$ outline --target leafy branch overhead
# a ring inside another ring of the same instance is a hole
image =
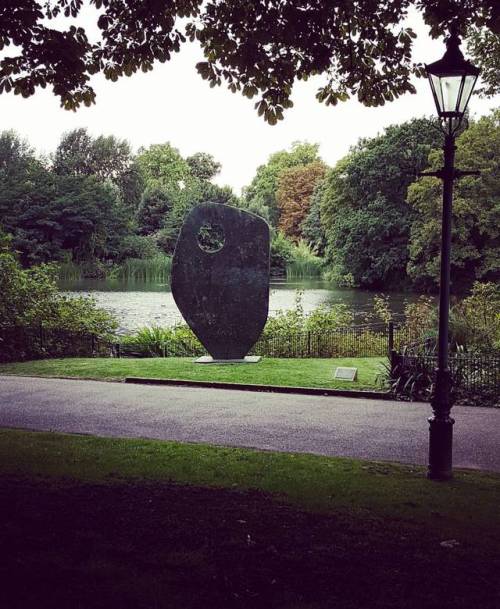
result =
[[[3,0],[0,7],[0,93],[10,91],[28,98],[40,87],[50,86],[64,108],[75,110],[83,104],[89,106],[95,102],[95,93],[90,83],[92,74],[103,73],[111,82],[139,71],[150,72],[156,61],[165,62],[188,41],[198,41],[205,57],[196,67],[201,76],[213,86],[225,83],[230,90],[257,99],[255,108],[268,123],[275,124],[293,104],[290,98],[294,81],[321,74],[326,79],[315,96],[321,102],[332,106],[353,96],[367,106],[379,106],[415,89],[410,77],[421,74],[422,68],[411,55],[415,33],[404,23],[410,8],[420,12],[434,37],[443,36],[451,22],[457,22],[463,34],[470,37],[469,51],[484,70],[484,93],[492,94],[499,90],[498,75],[491,65],[491,56],[483,52],[485,47],[498,49],[500,22],[498,4],[493,0],[399,0],[393,2],[329,0],[257,0],[250,2],[243,0],[88,0]],[[91,4],[96,21],[97,41],[81,26],[84,5]]]

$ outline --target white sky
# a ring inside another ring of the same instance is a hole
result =
[[[416,82],[417,95],[407,95],[380,108],[367,108],[353,100],[328,108],[316,101],[315,96],[321,78],[296,83],[293,94],[294,107],[285,113],[285,120],[274,126],[266,125],[253,108],[255,101],[230,92],[223,86],[212,89],[195,71],[195,63],[203,59],[201,51],[195,45],[186,45],[169,63],[156,65],[154,70],[146,74],[141,72],[113,83],[98,75],[92,80],[97,96],[97,104],[90,108],[82,108],[75,113],[60,109],[58,99],[48,90],[41,90],[28,100],[12,94],[0,94],[0,130],[13,129],[28,140],[40,153],[54,152],[63,131],[85,126],[92,135],[113,135],[128,140],[135,150],[141,146],[169,141],[185,156],[201,151],[210,152],[222,165],[222,170],[216,181],[221,184],[230,184],[237,192],[250,182],[258,165],[265,163],[270,154],[289,147],[293,141],[304,140],[320,144],[320,155],[330,166],[336,163],[360,137],[374,136],[386,126],[416,117],[435,115],[435,110],[428,83],[422,79]],[[442,41],[431,40],[421,19],[414,13],[408,20],[418,35],[413,59],[427,63],[440,58],[445,50]],[[473,116],[480,116],[499,105],[500,97],[482,100],[475,96],[468,106]]]

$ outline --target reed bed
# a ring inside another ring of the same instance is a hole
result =
[[[298,244],[293,247],[293,257],[291,261],[287,263],[286,270],[287,278],[294,278],[321,277],[323,272],[323,260],[314,253],[305,241],[301,240]]]
[[[171,257],[164,255],[158,255],[152,258],[143,259],[131,258],[125,260],[119,268],[117,275],[118,278],[125,280],[163,281],[167,281],[170,278],[172,261]]]
[[[83,272],[81,267],[73,262],[66,262],[59,265],[59,280],[64,281],[76,281],[82,279],[83,275]]]

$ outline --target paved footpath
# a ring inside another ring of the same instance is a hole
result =
[[[152,386],[92,381],[0,376],[0,427],[9,427],[77,433],[113,437],[139,437],[257,448],[281,451],[300,452],[422,464],[427,463],[429,405],[420,403],[409,403],[340,397],[309,396],[184,387]],[[500,409],[457,407],[453,409],[455,419],[454,466],[500,471]]]

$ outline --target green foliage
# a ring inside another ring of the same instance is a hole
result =
[[[450,314],[450,342],[460,346],[469,351],[487,352],[496,350],[500,350],[500,285],[491,282],[487,283],[474,282],[470,295],[452,307]]]
[[[158,231],[164,224],[173,208],[176,201],[179,196],[179,192],[167,187],[163,186],[155,182],[153,186],[146,187],[142,195],[140,205],[137,212],[137,219],[139,230],[143,235],[150,235]]]
[[[437,327],[437,307],[432,298],[422,295],[414,302],[406,303],[404,308],[405,324],[409,331],[410,335],[415,336],[422,335],[432,330]]]
[[[312,250],[320,257],[324,256],[327,243],[324,229],[321,218],[321,204],[326,186],[326,180],[323,179],[318,182],[315,187],[310,200],[310,207],[300,227],[302,237]]]
[[[113,259],[118,254],[121,240],[128,230],[126,215],[120,203],[117,187],[95,176],[79,175],[59,175],[50,171],[32,155],[32,151],[17,138],[8,132],[0,137],[0,156],[3,160],[0,170],[0,216],[4,229],[12,235],[14,249],[19,252],[22,263],[28,265],[51,261],[68,261],[68,256],[78,263],[96,259],[103,260]]]
[[[277,311],[273,316],[268,318],[266,325],[263,332],[264,337],[274,336],[272,337],[289,336],[295,334],[306,332],[321,332],[351,325],[354,319],[353,312],[349,309],[348,305],[342,304],[336,304],[328,306],[321,305],[308,315],[305,314],[302,302],[303,295],[303,291],[297,290],[295,296],[295,303],[293,308],[285,311],[281,310]]]
[[[500,155],[500,110],[496,110],[474,123],[457,138],[456,166],[466,170],[481,170],[481,176],[465,177],[455,181],[454,190],[451,265],[451,285],[454,293],[466,293],[475,281],[496,281],[499,272],[500,248],[500,168],[498,162]],[[437,178],[425,177],[416,181],[408,190],[408,201],[414,211],[414,217],[409,248],[408,274],[419,289],[436,289],[439,279],[441,227],[442,183]],[[429,163],[432,169],[437,169],[443,163],[441,150],[434,150],[429,157]]]
[[[395,397],[405,400],[412,400],[430,401],[434,388],[434,372],[432,367],[424,360],[417,357],[404,359],[393,366],[386,364],[385,367],[384,379],[387,387]]]
[[[291,259],[286,266],[286,273],[287,277],[292,278],[321,277],[323,269],[323,260],[314,254],[304,240],[300,240],[297,244],[292,246],[291,255]]]
[[[147,186],[159,186],[168,189],[173,193],[177,193],[181,190],[182,184],[188,181],[190,174],[190,166],[182,157],[177,149],[173,147],[168,143],[162,144],[155,144],[146,149],[140,148],[136,161],[145,182]]]
[[[139,280],[148,281],[167,282],[170,276],[172,260],[171,257],[161,254],[156,254],[155,256],[146,258],[127,258],[119,267],[117,271],[115,271],[115,275],[122,279],[135,281]]]
[[[138,194],[141,188],[141,178],[134,163],[129,143],[124,140],[120,140],[113,136],[99,136],[95,138],[89,135],[85,128],[80,128],[64,133],[53,157],[53,169],[56,174],[68,176],[94,176],[102,182],[109,180],[118,188],[121,202],[130,209],[136,208],[138,203]]]
[[[113,82],[138,71],[149,72],[156,62],[165,62],[188,41],[200,44],[205,60],[196,64],[197,72],[213,86],[227,85],[230,90],[251,98],[258,97],[254,108],[272,126],[283,118],[285,110],[292,107],[291,95],[294,82],[323,73],[325,80],[316,95],[319,102],[333,106],[352,97],[367,106],[379,106],[415,89],[412,78],[423,73],[412,54],[415,34],[406,22],[410,8],[421,14],[433,37],[443,37],[453,22],[465,33],[476,27],[497,33],[498,23],[494,2],[479,0],[457,3],[432,0],[399,0],[388,3],[364,2],[343,4],[320,0],[308,3],[298,3],[292,0],[242,2],[238,0],[211,1],[187,0],[148,3],[146,12],[140,0],[93,1],[98,10],[82,19],[80,12],[86,4],[80,1],[56,0],[44,3],[25,1],[14,11],[7,6],[2,13],[0,49],[9,48],[0,61],[0,92],[12,92],[29,98],[40,87],[51,87],[65,109],[74,110],[83,104],[89,106],[95,102],[96,95],[91,85],[91,76],[99,72]],[[54,27],[52,19],[64,15],[63,26]],[[489,64],[487,55],[478,52],[478,62]],[[485,78],[492,76],[492,70],[485,70]]]
[[[259,215],[268,221],[273,228],[278,227],[279,215],[279,208],[277,200],[277,195],[279,178],[286,169],[310,164],[320,160],[318,153],[319,145],[305,142],[295,142],[290,151],[282,151],[272,154],[269,158],[267,163],[258,167],[256,174],[251,183],[244,191],[242,205],[247,209]]]
[[[123,238],[120,248],[119,262],[129,258],[142,259],[150,259],[155,257],[161,253],[153,236],[128,235]]]
[[[86,297],[71,298],[59,292],[57,286],[57,267],[49,265],[36,266],[26,270],[22,268],[13,255],[9,253],[0,253],[0,327],[5,328],[19,326],[52,328],[77,332],[89,332],[101,337],[109,336],[118,325],[112,315],[97,307],[93,299]]]
[[[388,127],[383,134],[371,139],[363,139],[327,174],[322,192],[321,209],[321,218],[327,241],[326,255],[331,275],[339,278],[352,277],[354,283],[362,287],[381,288],[401,287],[405,283],[410,229],[417,213],[406,202],[407,190],[417,173],[425,168],[430,150],[441,143],[442,136],[430,120],[424,119],[415,119],[405,124]]]
[[[293,245],[280,231],[276,231],[271,239],[270,250],[270,265],[272,274],[285,274],[287,266],[292,260],[293,256]]]
[[[477,91],[481,96],[490,97],[496,94],[500,93],[500,36],[498,31],[492,31],[486,28],[477,28],[473,27],[468,29],[467,36],[467,51],[474,64],[481,65],[481,86]]]
[[[191,356],[195,353],[201,355],[205,352],[204,348],[188,326],[180,324],[169,328],[164,328],[156,326],[140,328],[134,335],[122,337],[121,341],[122,353],[127,354],[131,349],[136,356],[140,354],[141,357],[176,357]]]
[[[194,178],[205,181],[209,181],[215,177],[221,170],[221,164],[215,160],[213,156],[210,154],[202,152],[198,152],[185,159],[190,169],[190,173]]]

